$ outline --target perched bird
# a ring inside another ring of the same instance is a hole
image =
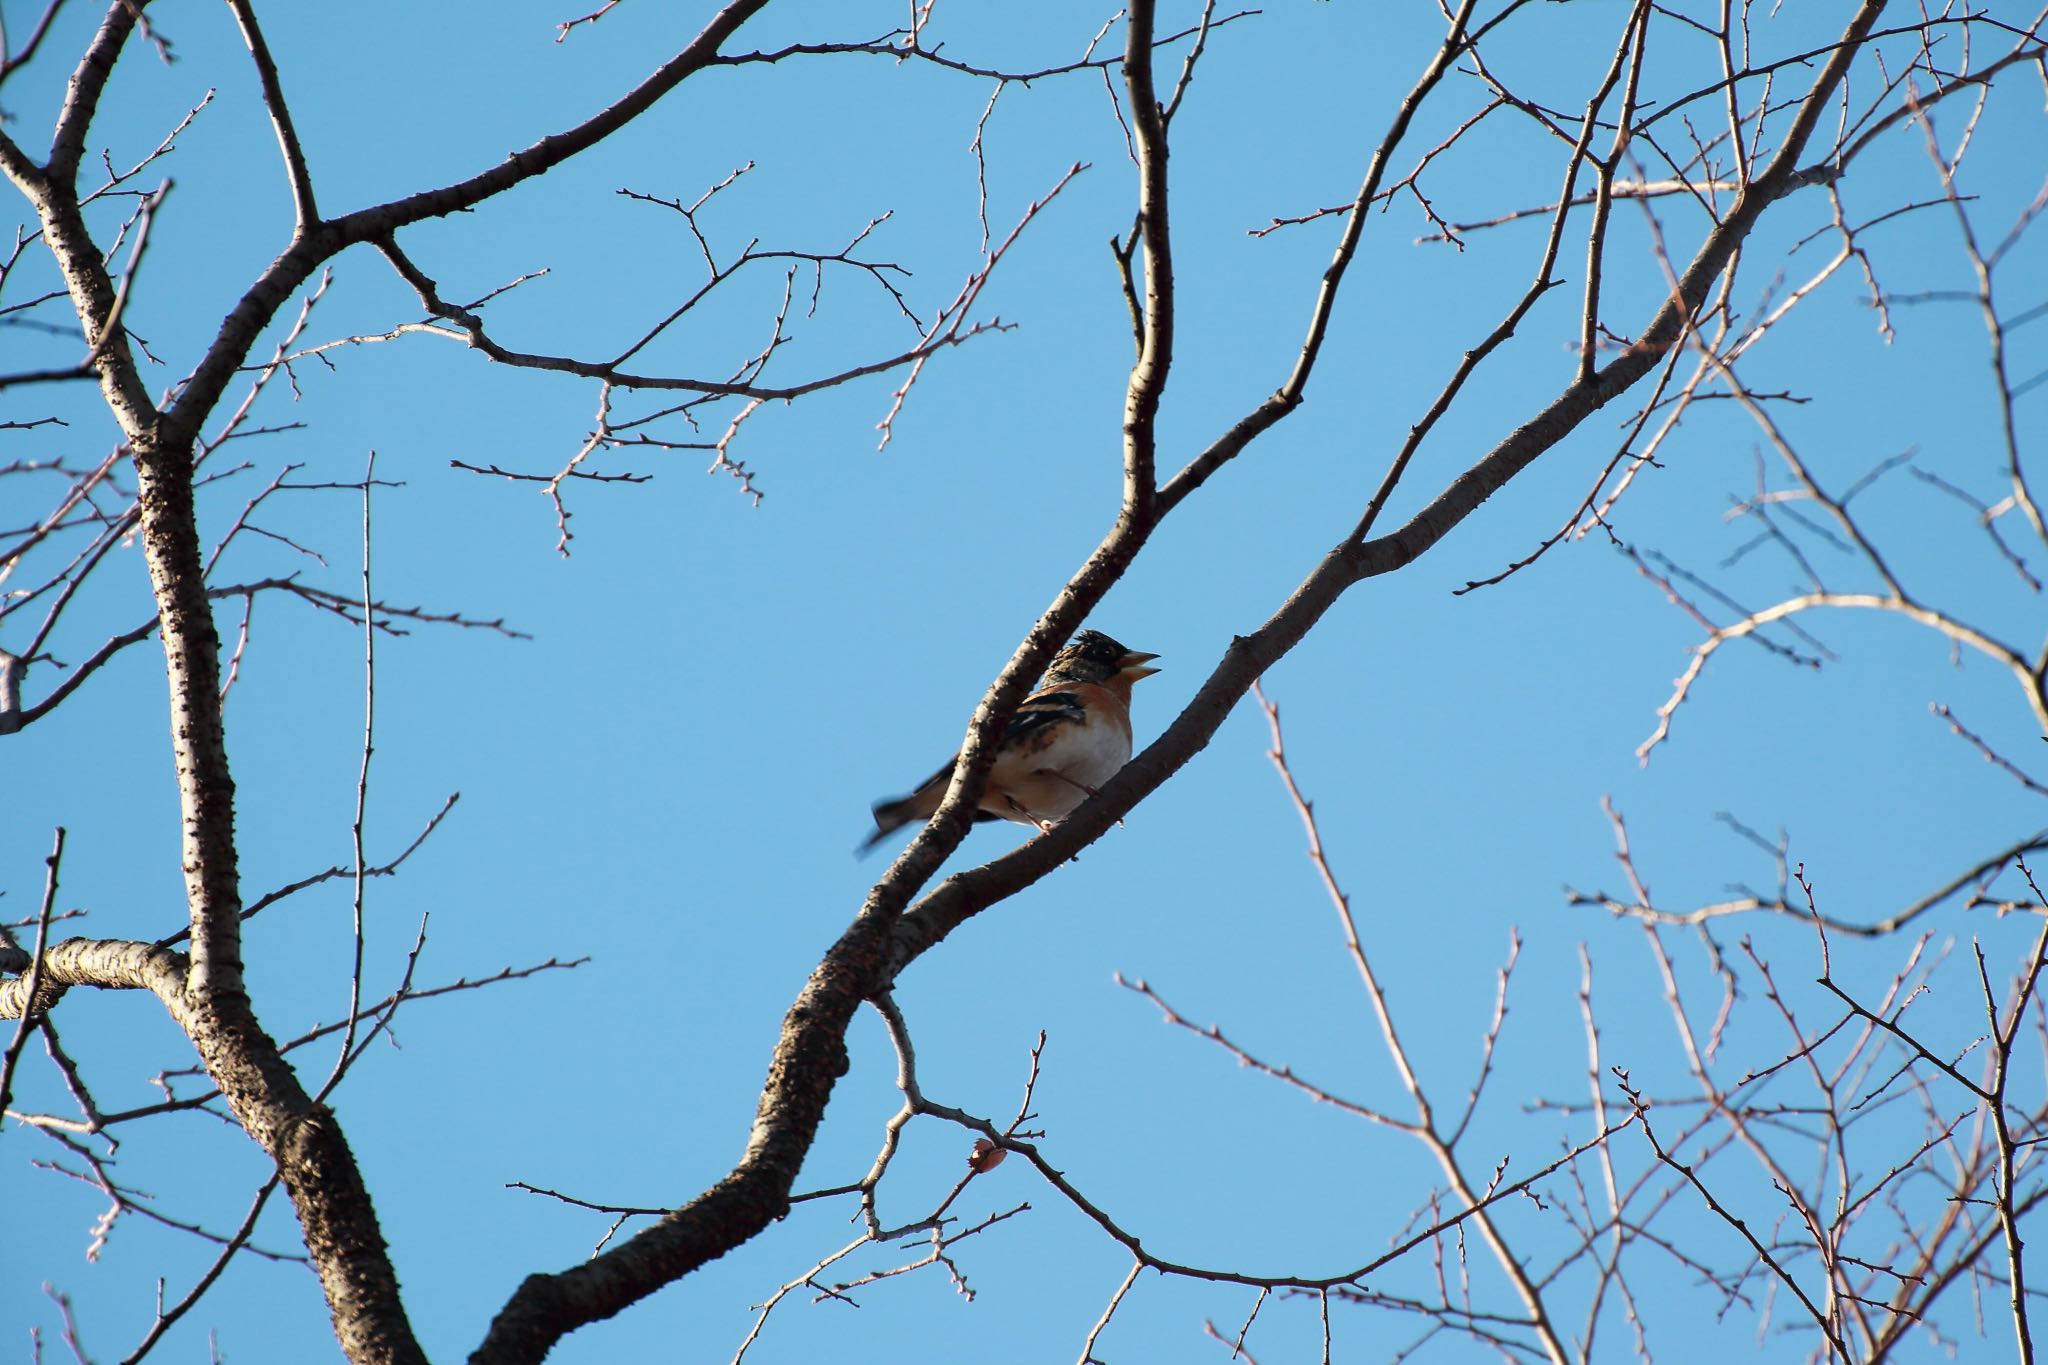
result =
[[[1009,719],[975,817],[977,821],[1005,819],[1044,828],[1071,812],[1127,762],[1133,749],[1129,708],[1132,684],[1160,670],[1145,665],[1159,655],[1131,650],[1100,632],[1084,629],[1054,658],[1036,689]],[[907,796],[874,804],[875,831],[858,849],[863,853],[903,826],[929,819],[940,804],[958,755]]]

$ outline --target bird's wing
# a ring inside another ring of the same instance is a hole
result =
[[[1015,746],[1030,750],[1041,744],[1052,729],[1063,722],[1086,722],[1086,712],[1081,698],[1077,693],[1061,690],[1052,690],[1035,694],[1024,701],[1007,723],[1003,741],[1003,748]]]
[[[1075,693],[1056,690],[1035,694],[1024,701],[1008,720],[999,748],[1006,748],[1042,734],[1060,721],[1083,721],[1085,716],[1081,698]],[[935,786],[943,788],[958,760],[957,753],[913,790],[913,794],[922,794]],[[894,802],[877,803],[878,812],[882,807],[898,804]]]

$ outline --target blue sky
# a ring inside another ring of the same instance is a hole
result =
[[[254,462],[201,503],[215,537],[286,462],[306,481],[357,479],[375,450],[376,592],[386,600],[508,622],[531,639],[423,627],[379,647],[369,834],[374,859],[408,842],[453,791],[461,800],[400,876],[371,885],[367,991],[398,981],[424,916],[419,982],[434,984],[555,959],[575,969],[410,1005],[338,1095],[425,1345],[455,1359],[521,1277],[576,1262],[608,1220],[505,1187],[523,1181],[604,1203],[671,1205],[697,1194],[738,1156],[782,1013],[884,863],[855,861],[869,802],[924,777],[956,744],[976,699],[1115,514],[1129,333],[1106,243],[1129,225],[1134,177],[1098,76],[1009,89],[988,124],[988,219],[999,237],[1077,161],[1089,166],[1029,227],[981,306],[1011,329],[937,356],[880,450],[894,376],[767,408],[744,429],[758,508],[694,451],[605,453],[596,468],[654,475],[571,492],[572,555],[533,486],[450,467],[450,460],[548,472],[584,439],[595,388],[421,335],[344,351],[276,386],[260,420],[304,426],[226,452]],[[1740,883],[1769,889],[1771,861],[1715,819],[1785,835],[1825,910],[1873,922],[2043,823],[2036,799],[1953,735],[1927,708],[1941,703],[2022,764],[2039,733],[2008,673],[1890,615],[1808,622],[1839,658],[1814,671],[1732,644],[1646,767],[1634,753],[1702,632],[1599,536],[1482,592],[1452,594],[1526,554],[1568,516],[1622,438],[1625,399],[1548,455],[1419,562],[1360,586],[1264,681],[1424,1083],[1455,1106],[1471,1083],[1512,934],[1523,943],[1496,1070],[1468,1142],[1474,1168],[1527,1172],[1588,1131],[1585,1119],[1528,1110],[1586,1092],[1578,986],[1590,953],[1607,1061],[1661,1094],[1683,1088],[1683,1059],[1642,928],[1568,905],[1560,886],[1623,892],[1603,796],[1627,816],[1640,868],[1662,904],[1690,908]],[[1115,974],[1335,1091],[1405,1103],[1266,755],[1266,727],[1247,700],[1180,775],[1072,864],[978,918],[901,981],[933,1099],[1008,1118],[1040,1030],[1048,1036],[1034,1124],[1055,1165],[1165,1256],[1255,1271],[1326,1274],[1384,1249],[1438,1177],[1402,1136],[1310,1104],[1159,1019]],[[987,82],[865,57],[708,73],[597,151],[482,209],[401,239],[451,298],[546,267],[490,311],[509,345],[598,356],[640,334],[702,275],[675,216],[617,190],[688,200],[750,162],[754,167],[702,215],[715,245],[835,250],[872,219],[874,254],[914,270],[906,296],[923,317],[980,256],[971,152]],[[1461,252],[1405,202],[1372,219],[1307,405],[1176,513],[1091,620],[1166,670],[1137,690],[1142,745],[1185,703],[1233,635],[1254,628],[1354,522],[1387,460],[1457,362],[1528,282],[1542,221],[1471,233]],[[1283,379],[1334,238],[1334,223],[1247,234],[1354,193],[1367,151],[1439,35],[1435,7],[1282,3],[1214,38],[1174,131],[1179,356],[1161,419],[1162,463],[1174,468]],[[561,8],[422,13],[388,4],[264,15],[329,213],[468,173],[591,113],[688,38],[702,10],[631,4],[554,44]],[[160,654],[141,646],[0,748],[0,917],[33,916],[53,827],[68,829],[65,932],[154,939],[183,924]],[[93,136],[132,162],[210,88],[218,92],[162,166],[174,187],[151,242],[131,321],[175,380],[287,235],[290,208],[255,83],[225,11],[165,7],[178,61],[125,57]],[[1888,345],[1859,277],[1840,272],[1746,361],[1745,377],[1835,490],[1911,449],[1916,464],[1984,498],[2003,493],[1983,325],[1967,304],[1898,308]],[[792,1298],[748,1360],[1073,1359],[1128,1261],[1018,1161],[971,1186],[958,1212],[970,1221],[1028,1201],[1032,1209],[961,1245],[967,1303],[935,1268],[862,1291],[859,1309]],[[362,641],[346,624],[265,598],[227,710],[246,895],[346,860],[362,738]],[[35,1130],[6,1126],[0,1320],[55,1331],[43,1284],[70,1295],[94,1359],[119,1359],[148,1326],[157,1276],[180,1294],[209,1254],[187,1236],[124,1218],[95,1264],[84,1257],[100,1202]],[[1700,403],[1614,518],[1631,545],[1663,551],[1753,607],[1798,589],[1798,569],[1765,551],[1717,568],[1749,536],[1730,500],[1751,494],[1761,436],[1732,403]],[[571,1362],[730,1359],[756,1304],[852,1236],[847,1199],[800,1205],[784,1223],[552,1357]],[[2038,649],[2041,600],[1993,552],[1969,513],[1902,469],[1857,504],[1888,558],[1925,599]],[[1388,511],[1396,525],[1568,381],[1577,293],[1558,290],[1429,440]],[[284,1038],[347,1011],[351,911],[345,886],[290,899],[250,927],[251,988],[265,1023]],[[202,1359],[209,1332],[229,1360],[334,1357],[310,1274],[241,1259],[163,1350]],[[130,1126],[120,1178],[157,1195],[163,1211],[230,1227],[266,1171],[245,1139],[199,1115]],[[147,1080],[191,1052],[150,999],[75,991],[58,1012],[103,1110],[156,1097]],[[1497,69],[1557,108],[1581,108],[1626,13],[1606,0],[1537,7],[1503,33]],[[1228,1359],[1200,1325],[1235,1329],[1252,1293],[1143,1276],[1097,1349],[1118,1361]],[[344,594],[360,589],[360,505],[348,492],[280,498],[263,525],[325,558],[246,538],[220,572],[228,581],[296,570]],[[2039,93],[2016,81],[1994,93],[1964,168],[1971,213],[2000,236],[2042,184]],[[1778,919],[1719,921],[1745,1001],[1724,1045],[1731,1074],[1787,1049],[1738,939],[1819,1019],[1817,943]],[[1555,193],[1552,149],[1504,119],[1428,182],[1439,212],[1480,219]],[[1915,926],[1954,947],[1921,1011],[1957,1051],[1980,1029],[1971,939],[2007,972],[2033,942],[2029,919],[1945,906]],[[856,1180],[897,1103],[887,1039],[870,1013],[802,1187]],[[773,373],[785,380],[915,339],[869,282],[831,274]],[[938,7],[946,54],[1013,68],[1072,59],[1107,14],[1058,4],[1009,17]],[[724,372],[766,337],[782,277],[745,279],[649,364]],[[1868,234],[1884,285],[1897,294],[1971,287],[1945,207]],[[1681,1270],[1650,1260],[1651,1345],[1749,1349],[1756,1329]],[[346,255],[306,332],[309,341],[380,332],[419,313],[399,280],[368,252]],[[1757,235],[1735,295],[1746,310],[1820,266],[1833,242],[1790,250],[1829,219],[1824,198],[1795,198]],[[59,411],[71,425],[1,434],[0,459],[96,460],[112,446],[85,388],[9,392],[6,415]],[[119,550],[52,644],[71,663],[151,611],[138,549]],[[913,1124],[884,1213],[906,1222],[956,1179],[969,1139],[932,1119]],[[1843,186],[1858,215],[1937,196],[1920,133],[1900,129]],[[39,151],[65,64],[95,17],[68,9],[41,58],[4,92],[9,133]],[[1662,288],[1638,213],[1617,214],[1609,294],[1617,327],[1648,317]],[[771,9],[739,45],[872,36],[902,19]],[[1339,1358],[1382,1359],[1423,1329],[1392,1314],[1335,1306]],[[1314,1358],[1313,1306],[1276,1301],[1248,1343],[1261,1361]],[[1875,998],[1911,952],[1911,938],[1836,945],[1836,973]],[[1396,157],[1403,170],[1483,97],[1460,77]],[[1697,939],[1669,933],[1682,988],[1704,1022],[1718,990]],[[75,341],[0,331],[10,369],[62,362]],[[2045,260],[2036,241],[2004,275],[2015,312],[2041,300]],[[1685,1206],[1669,1216],[1722,1265],[1740,1256],[1727,1229]],[[1738,1153],[1716,1168],[1731,1194],[1776,1217],[1773,1196]],[[18,1107],[66,1104],[48,1063],[29,1055]],[[1012,848],[1027,831],[977,830],[956,867]],[[0,524],[40,515],[21,479],[0,483]],[[1868,588],[1851,556],[1815,547],[1830,586]],[[2039,328],[2012,338],[2016,375],[2041,368]],[[1815,41],[1801,17],[1759,39],[1784,52]],[[1620,1358],[1630,1329],[1610,1310],[1596,1353]],[[290,1249],[287,1210],[266,1213],[263,1245]],[[1758,1349],[1801,1359],[1810,1339],[1769,1333]],[[1680,254],[1702,231],[1697,215],[1667,214]],[[2041,391],[2021,399],[2021,430],[2038,447]],[[1538,1212],[1516,1208],[1533,1249],[1553,1245]],[[1427,1292],[1423,1263],[1373,1282]]]

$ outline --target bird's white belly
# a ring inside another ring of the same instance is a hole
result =
[[[1023,823],[1051,822],[1065,817],[1112,776],[1131,758],[1131,742],[1127,733],[1111,723],[1064,726],[1056,740],[1036,753],[999,759],[991,776],[990,793],[982,800],[982,808],[992,814]]]

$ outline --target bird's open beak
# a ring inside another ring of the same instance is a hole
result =
[[[1119,659],[1119,674],[1134,681],[1159,673],[1160,669],[1142,666],[1160,655],[1139,651],[1128,651]]]

